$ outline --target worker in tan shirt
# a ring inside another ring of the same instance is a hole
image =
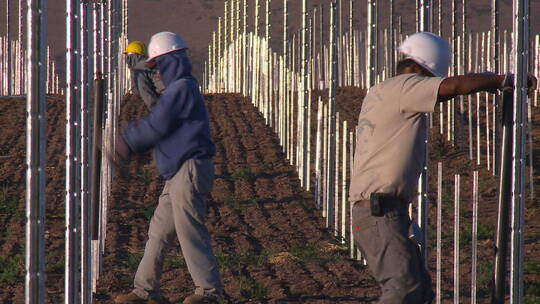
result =
[[[434,296],[431,286],[431,280],[417,244],[409,238],[411,220],[408,214],[408,205],[417,194],[417,183],[425,163],[427,130],[426,113],[434,112],[435,105],[459,95],[469,94],[481,91],[491,91],[513,86],[513,75],[475,74],[446,78],[450,60],[450,52],[447,42],[439,36],[426,32],[412,34],[399,48],[405,58],[397,63],[397,75],[370,88],[364,99],[357,127],[357,138],[349,200],[353,205],[352,215],[354,240],[365,258],[372,273],[383,289],[378,303],[390,304],[407,303],[430,303]]]

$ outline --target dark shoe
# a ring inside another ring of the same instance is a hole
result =
[[[159,298],[153,298],[145,299],[140,297],[136,294],[132,292],[129,293],[120,295],[119,295],[114,299],[114,303],[129,304],[135,303],[156,304],[161,304],[166,303],[163,299]]]
[[[184,299],[183,304],[214,304],[219,303],[218,297],[205,296],[196,294],[194,294]]]

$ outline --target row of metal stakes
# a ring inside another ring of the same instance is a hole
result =
[[[7,36],[0,37],[0,96],[17,97],[26,97],[27,110],[26,193],[26,250],[25,303],[42,303],[46,302],[45,261],[46,200],[45,191],[47,176],[47,95],[58,94],[65,96],[66,111],[65,190],[65,260],[64,303],[91,303],[101,269],[105,243],[107,212],[112,180],[112,162],[114,137],[121,98],[127,93],[129,76],[122,54],[127,44],[127,0],[100,1],[66,0],[66,50],[65,83],[61,83],[56,62],[51,59],[46,36],[47,14],[47,0],[24,0],[20,0],[17,12],[19,28],[18,40],[10,37],[10,20],[15,11],[10,6],[10,1],[6,1]]]
[[[314,191],[317,206],[321,209],[329,228],[344,242],[348,239],[351,257],[359,258],[352,239],[347,198],[347,187],[355,144],[355,132],[348,131],[347,121],[340,122],[336,107],[336,91],[338,84],[344,86],[369,87],[392,76],[399,43],[407,36],[402,32],[401,17],[396,21],[394,3],[390,0],[390,28],[379,29],[380,14],[377,1],[367,1],[368,20],[365,31],[353,27],[354,1],[349,1],[350,14],[349,31],[344,32],[341,20],[342,1],[331,1],[329,29],[323,29],[323,6],[309,14],[306,0],[302,1],[302,27],[300,31],[289,35],[288,14],[289,1],[283,0],[283,50],[277,51],[271,47],[270,26],[270,0],[254,1],[254,32],[248,31],[248,0],[231,0],[225,2],[225,18],[219,18],[219,25],[209,49],[202,88],[208,93],[240,93],[249,97],[268,123],[278,135],[284,151],[291,164],[296,166],[303,188]],[[518,76],[516,96],[512,102],[519,116],[514,118],[514,140],[512,144],[520,154],[512,154],[513,186],[510,198],[514,210],[511,283],[511,303],[521,303],[524,287],[518,284],[522,278],[522,241],[523,213],[519,212],[524,204],[525,137],[519,137],[526,129],[525,117],[528,109],[530,123],[531,106],[523,92],[523,80],[527,69],[538,76],[539,50],[539,36],[535,36],[534,45],[528,41],[528,1],[514,1],[515,20],[513,34],[504,31],[500,35],[498,16],[498,1],[492,1],[492,31],[483,33],[468,32],[466,18],[462,18],[461,33],[459,31],[457,2],[452,1],[452,33],[449,41],[453,52],[451,75],[490,70],[495,72],[512,71]],[[459,98],[440,106],[437,112],[440,134],[446,130],[448,141],[463,151],[468,143],[469,158],[479,164],[485,159],[484,164],[495,174],[502,174],[497,160],[502,159],[500,145],[501,140],[497,119],[501,111],[496,95],[480,93],[466,98],[470,101],[465,111],[465,98]],[[438,21],[438,28],[441,33],[441,1],[439,1],[438,19],[434,18],[432,1],[418,1],[416,22],[418,31],[433,30],[434,21]],[[420,180],[416,214],[417,221],[427,235],[427,209],[428,177],[427,164]],[[454,302],[459,303],[459,177],[456,175],[455,238],[455,279]],[[328,100],[318,100],[317,117],[312,116],[312,90],[328,89]],[[261,2],[265,5],[265,36],[259,33]],[[438,269],[438,302],[440,302],[440,255]],[[477,205],[478,187],[477,172],[475,172],[475,201]],[[481,143],[482,121],[484,126],[485,145]],[[499,303],[504,295],[496,294],[493,301]],[[505,233],[499,223],[498,236]],[[473,261],[476,257],[476,240],[473,249]],[[462,5],[462,14],[466,17],[466,5]],[[497,282],[496,291],[500,293],[501,283]],[[530,55],[534,64],[532,69],[528,61]],[[323,33],[329,33],[328,41],[323,38]],[[532,171],[532,154],[528,162]],[[438,217],[438,230],[442,225]],[[531,172],[531,197],[533,192]],[[500,188],[510,185],[510,180]],[[427,255],[427,245],[422,250]],[[529,136],[529,148],[533,142]],[[473,277],[473,289],[477,281]]]
[[[28,78],[25,67],[26,66],[25,59],[28,55],[24,48],[21,52],[19,41],[10,41],[8,36],[0,36],[0,97],[12,97],[26,95],[26,85]],[[60,83],[60,77],[57,71],[57,65],[56,61],[52,60],[50,54],[50,47],[46,48],[46,64],[47,68],[46,79],[46,94],[50,95],[57,94],[63,95],[64,91]]]

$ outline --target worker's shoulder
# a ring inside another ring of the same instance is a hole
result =
[[[166,86],[164,93],[164,95],[173,95],[182,94],[191,95],[198,94],[198,89],[196,81],[191,80],[193,79],[187,78],[181,78],[173,81]]]
[[[196,87],[198,83],[197,82],[194,78],[190,77],[183,77],[170,82],[172,83],[168,86],[173,86],[177,88],[190,87]]]
[[[401,89],[405,88],[410,85],[414,86],[423,82],[429,83],[433,77],[424,76],[419,74],[413,73],[406,74],[401,74],[387,79],[379,83],[372,88],[378,90]]]
[[[384,86],[385,85],[390,85],[404,82],[411,79],[421,79],[426,77],[424,76],[413,73],[409,73],[405,74],[400,74],[387,79],[380,83],[379,84]]]
[[[393,90],[401,87],[404,81],[409,77],[405,76],[411,74],[405,74],[407,75],[401,74],[403,75],[399,75],[389,78],[388,78],[376,84],[368,90],[367,94],[366,98],[367,97],[374,94],[376,95],[380,95],[389,90]]]
[[[400,94],[402,90],[406,85],[407,81],[418,76],[423,77],[417,74],[401,74],[386,79],[383,81],[375,85],[369,89],[365,98],[366,103],[368,103],[372,100],[386,100],[385,104],[391,103],[398,100]]]

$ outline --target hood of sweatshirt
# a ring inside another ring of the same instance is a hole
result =
[[[144,61],[139,61],[133,68],[134,70],[143,71],[152,71],[152,69],[148,67],[147,62],[146,60],[142,60]]]
[[[166,87],[175,81],[184,78],[192,78],[191,72],[192,70],[192,66],[190,61],[185,51],[178,51],[176,52],[170,53],[160,56],[155,59],[159,69],[161,79]]]
[[[147,57],[142,55],[136,54],[128,54],[126,57],[126,63],[129,68],[134,68],[142,61],[144,64],[146,61]]]

